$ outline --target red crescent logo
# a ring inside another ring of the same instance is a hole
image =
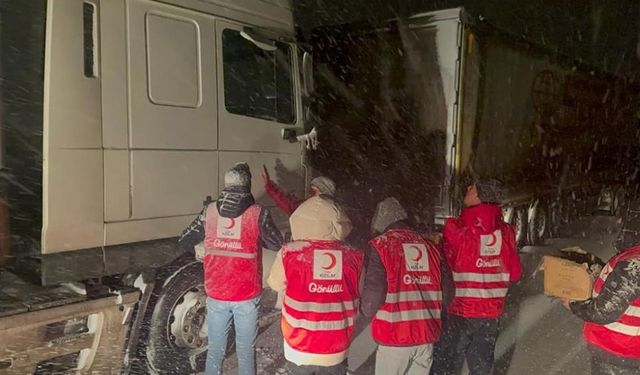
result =
[[[417,251],[417,255],[415,259],[411,259],[415,262],[416,262],[420,261],[423,256],[423,254],[421,250],[416,246],[410,246],[410,248],[412,248],[416,250]]]
[[[329,257],[330,259],[330,264],[327,266],[322,266],[323,269],[328,270],[334,268],[337,262],[335,255],[334,255],[330,253],[323,253],[323,255],[325,255]]]
[[[229,222],[230,222],[228,226],[224,226],[225,229],[230,229],[234,227],[235,225],[235,218],[228,218]]]
[[[491,233],[491,239],[488,244],[487,242],[486,245],[487,246],[493,246],[495,245],[497,241],[497,237],[496,237],[495,233]]]

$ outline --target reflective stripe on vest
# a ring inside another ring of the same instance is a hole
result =
[[[430,319],[440,319],[441,315],[441,309],[421,309],[419,310],[402,310],[394,312],[390,312],[385,310],[379,310],[376,314],[376,318],[385,321],[392,323],[403,322],[408,321]]]
[[[205,254],[209,255],[213,255],[229,257],[234,257],[248,259],[252,259],[257,257],[257,253],[244,253],[232,251],[225,250],[211,249],[205,249]]]
[[[345,319],[337,320],[315,321],[304,319],[298,319],[293,317],[287,312],[285,307],[282,311],[282,315],[288,324],[295,328],[300,328],[312,331],[327,331],[340,330],[345,329],[353,325],[354,321],[353,317],[348,317]]]
[[[640,326],[636,325],[632,325],[624,323],[618,322],[603,325],[607,328],[613,331],[623,334],[631,336],[640,336]],[[622,315],[621,319],[627,316],[636,318],[640,318],[640,307],[631,305],[625,311]]]
[[[640,325],[633,325],[625,323],[625,317],[627,316],[635,318],[640,318],[640,307],[633,304],[638,305],[637,301],[634,301],[624,312],[618,320],[617,322],[604,325],[606,328],[619,333],[630,336],[640,336]],[[598,296],[609,275],[612,273],[619,259],[617,256],[614,261],[609,261],[604,267],[595,283],[593,293],[594,297]],[[624,254],[623,252],[622,258],[624,258]]]
[[[455,293],[455,297],[463,297],[486,298],[501,298],[506,296],[509,288],[456,288]]]
[[[623,334],[631,336],[640,336],[640,326],[634,326],[626,324],[616,322],[605,325],[605,327],[613,331]]]
[[[354,305],[354,302],[348,301],[333,303],[305,302],[298,301],[294,299],[289,296],[285,295],[284,298],[284,304],[298,311],[303,312],[325,313],[336,312],[344,312],[348,310],[353,310],[357,304],[357,300]]]
[[[640,307],[634,306],[630,306],[624,313],[624,315],[633,316],[631,317],[636,317],[640,318]]]
[[[498,273],[494,274],[486,273],[459,272],[453,272],[453,280],[463,282],[482,282],[486,283],[501,282],[510,282],[510,273]]]
[[[442,301],[442,292],[438,291],[401,291],[396,293],[387,293],[386,297],[385,302],[391,304],[401,302],[408,302],[431,301]]]
[[[631,303],[620,317],[615,322],[604,325],[597,324],[592,322],[585,322],[583,330],[583,334],[587,343],[593,345],[618,356],[640,359],[640,296]],[[640,257],[640,246],[637,245],[628,249],[609,260],[594,283],[593,294],[592,298],[596,298],[602,290],[609,276],[615,269],[619,262],[630,260],[636,262]]]

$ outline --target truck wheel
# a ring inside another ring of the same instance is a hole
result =
[[[537,201],[532,207],[529,211],[528,230],[528,235],[529,243],[533,245],[539,245],[543,243],[548,231],[548,219],[546,205],[541,201]]]
[[[206,359],[207,340],[206,319],[206,296],[203,283],[203,270],[201,262],[193,262],[184,266],[169,277],[158,294],[158,298],[149,322],[149,335],[146,354],[150,370],[158,374],[191,374],[203,370]]]
[[[524,247],[527,243],[527,225],[528,227],[527,218],[527,209],[523,206],[515,207],[512,218],[512,223],[515,227],[516,243],[519,248]]]

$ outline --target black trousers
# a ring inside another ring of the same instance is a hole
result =
[[[434,361],[430,375],[459,375],[466,359],[471,375],[490,375],[493,366],[495,346],[498,334],[498,319],[468,318],[448,314],[444,316],[441,338],[436,344],[434,350]]]
[[[348,365],[346,360],[338,365],[330,366],[302,365],[297,365],[289,361],[286,362],[285,366],[285,370],[287,375],[347,375]]]
[[[640,360],[636,360],[617,356],[599,349],[593,346],[589,346],[589,350],[591,355],[591,375],[640,375]]]

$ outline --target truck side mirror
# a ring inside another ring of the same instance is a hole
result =
[[[303,91],[306,96],[311,96],[315,90],[314,84],[313,71],[313,58],[310,53],[305,51],[303,54],[302,64],[303,86]]]
[[[297,142],[297,138],[299,134],[303,132],[303,129],[299,128],[283,128],[281,132],[282,138],[283,140],[287,140],[291,143],[293,143]]]

